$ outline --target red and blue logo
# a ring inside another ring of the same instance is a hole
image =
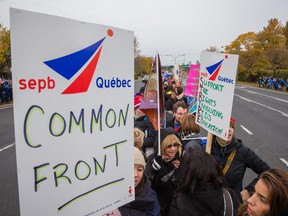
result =
[[[223,58],[222,60],[210,66],[206,67],[207,70],[210,75],[209,80],[215,81],[215,80],[217,77],[221,68],[222,64],[224,60]],[[229,58],[228,57],[228,55],[225,55],[225,59]]]
[[[53,70],[66,79],[69,80],[76,74],[79,73],[78,77],[61,93],[63,94],[75,94],[80,93],[87,92],[91,82],[93,75],[96,70],[99,58],[101,54],[103,41],[107,38],[105,37],[95,43],[83,49],[67,55],[54,59],[43,62]],[[113,32],[110,28],[107,32],[107,35],[111,37],[113,36]],[[85,68],[81,68],[86,64]]]

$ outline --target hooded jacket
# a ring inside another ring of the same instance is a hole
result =
[[[178,159],[181,162],[181,155],[177,154],[172,160],[168,162],[164,162],[161,155],[157,155],[158,153],[158,138],[156,137],[155,147],[154,154],[149,156],[148,159],[146,171],[147,171],[152,183],[152,188],[156,191],[161,209],[161,216],[167,215],[171,203],[174,195],[178,187],[178,171],[171,162]],[[171,128],[161,129],[160,135],[160,139],[161,143],[162,143],[166,136],[170,134],[175,134],[173,135],[177,136],[181,142],[181,140],[177,133]]]

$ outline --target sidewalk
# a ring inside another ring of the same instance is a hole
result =
[[[7,102],[1,103],[0,101],[0,109],[8,108],[13,107],[13,102]]]

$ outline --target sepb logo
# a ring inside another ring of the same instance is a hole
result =
[[[45,89],[53,89],[55,86],[55,81],[51,78],[49,76],[45,79],[20,79],[19,82],[19,89],[22,90],[30,89],[31,90],[37,89],[38,93]]]

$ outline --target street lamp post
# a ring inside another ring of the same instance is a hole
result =
[[[184,56],[185,58],[185,54],[180,54],[176,56],[168,54],[165,55],[168,56],[169,56],[173,58],[174,60],[174,65],[176,65],[176,59],[181,56]]]

